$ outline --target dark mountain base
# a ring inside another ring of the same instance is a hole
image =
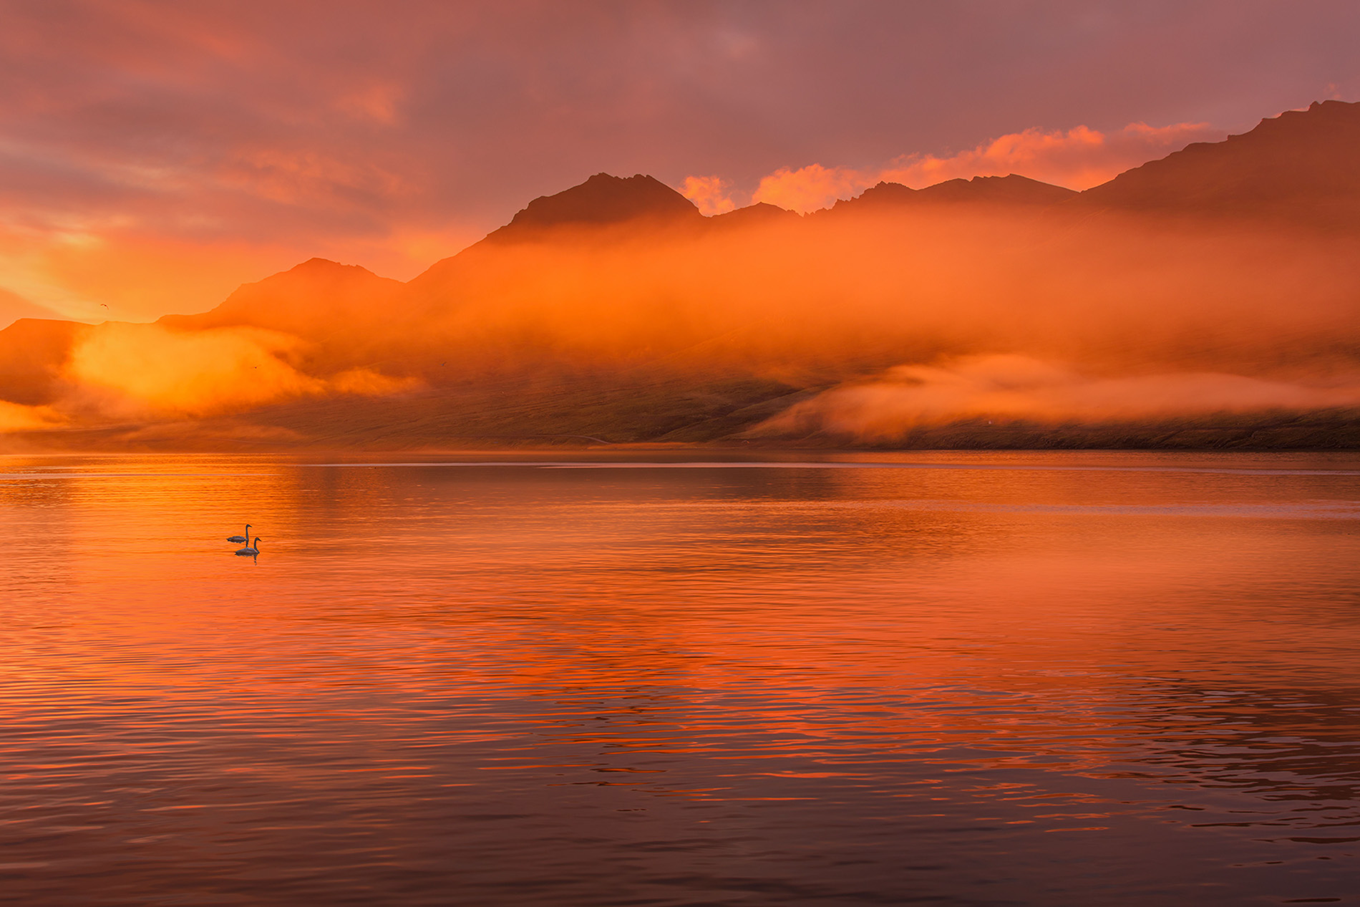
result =
[[[841,436],[815,435],[797,439],[762,439],[762,445],[846,449],[910,450],[1054,450],[1070,449],[1291,451],[1360,450],[1360,415],[1342,419],[1304,417],[1282,424],[1237,427],[1141,425],[1008,426],[948,425],[916,429],[898,440],[854,443]]]
[[[548,394],[545,388],[442,388],[394,399],[312,401],[255,412],[250,419],[223,418],[14,433],[0,436],[0,453],[55,451],[234,452],[301,451],[420,451],[648,445],[757,449],[884,450],[1048,450],[1075,449],[1301,451],[1306,450],[1360,450],[1360,411],[1350,410],[1140,423],[1046,425],[1017,421],[994,424],[976,420],[913,428],[897,438],[864,440],[839,434],[781,435],[758,428],[764,420],[817,391],[754,379],[686,386],[677,378],[619,388],[579,381]]]

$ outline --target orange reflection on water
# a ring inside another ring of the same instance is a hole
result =
[[[851,896],[1026,900],[1042,889],[1045,903],[1145,903],[1209,886],[1208,904],[1259,891],[1290,897],[1334,897],[1356,852],[1357,715],[1356,534],[1360,461],[1345,455],[859,455],[803,464],[621,462],[460,464],[346,465],[263,458],[7,458],[0,507],[10,532],[0,713],[8,851],[42,869],[0,870],[12,891],[59,900],[73,870],[97,879],[113,904],[153,889],[183,898],[235,892],[257,899],[331,898],[357,884],[391,902],[605,903],[612,897],[712,901],[734,885],[762,903]],[[224,539],[249,521],[264,539],[258,561],[235,557]]]

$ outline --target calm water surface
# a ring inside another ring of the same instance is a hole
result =
[[[824,904],[1214,905],[1360,902],[1360,456],[1334,455],[983,454],[875,455],[765,463],[568,458],[559,453],[497,462],[334,463],[263,457],[0,457],[0,902],[20,904],[767,905]],[[226,539],[249,521],[263,538],[259,559],[236,557]]]

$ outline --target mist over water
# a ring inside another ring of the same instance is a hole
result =
[[[0,583],[0,903],[766,904],[1240,904],[1352,898],[1360,843],[1360,597],[1360,459],[1352,455],[1091,454],[883,455],[724,461],[541,457],[348,464],[261,457],[8,457],[0,461],[0,508],[8,554]],[[249,521],[263,538],[259,559],[236,558],[225,539]]]
[[[40,342],[53,344],[50,361],[17,370],[5,384],[0,428],[50,433],[9,452],[80,446],[61,434],[101,428],[128,433],[120,449],[137,449],[137,426],[154,426],[155,443],[190,450],[210,437],[247,443],[263,434],[291,447],[452,448],[500,439],[541,440],[555,434],[600,436],[612,441],[821,436],[849,445],[899,442],[919,428],[990,420],[1052,426],[1206,424],[1216,418],[1332,412],[1352,421],[1360,396],[1355,233],[1287,222],[1053,208],[880,210],[861,210],[714,223],[565,225],[491,238],[404,284],[319,259],[242,289],[211,314],[169,317],[159,324],[81,326],[62,340],[50,323],[23,323],[5,348],[16,363]],[[646,413],[674,413],[654,425]],[[614,396],[590,401],[594,387]]]

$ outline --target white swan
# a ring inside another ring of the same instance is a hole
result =
[[[249,531],[252,527],[251,524],[246,524],[245,528],[246,532],[245,536],[235,535],[227,538],[226,541],[233,543],[247,543],[249,540]]]
[[[235,551],[236,556],[256,556],[259,552],[258,545],[260,541],[260,537],[256,537],[253,544]]]

